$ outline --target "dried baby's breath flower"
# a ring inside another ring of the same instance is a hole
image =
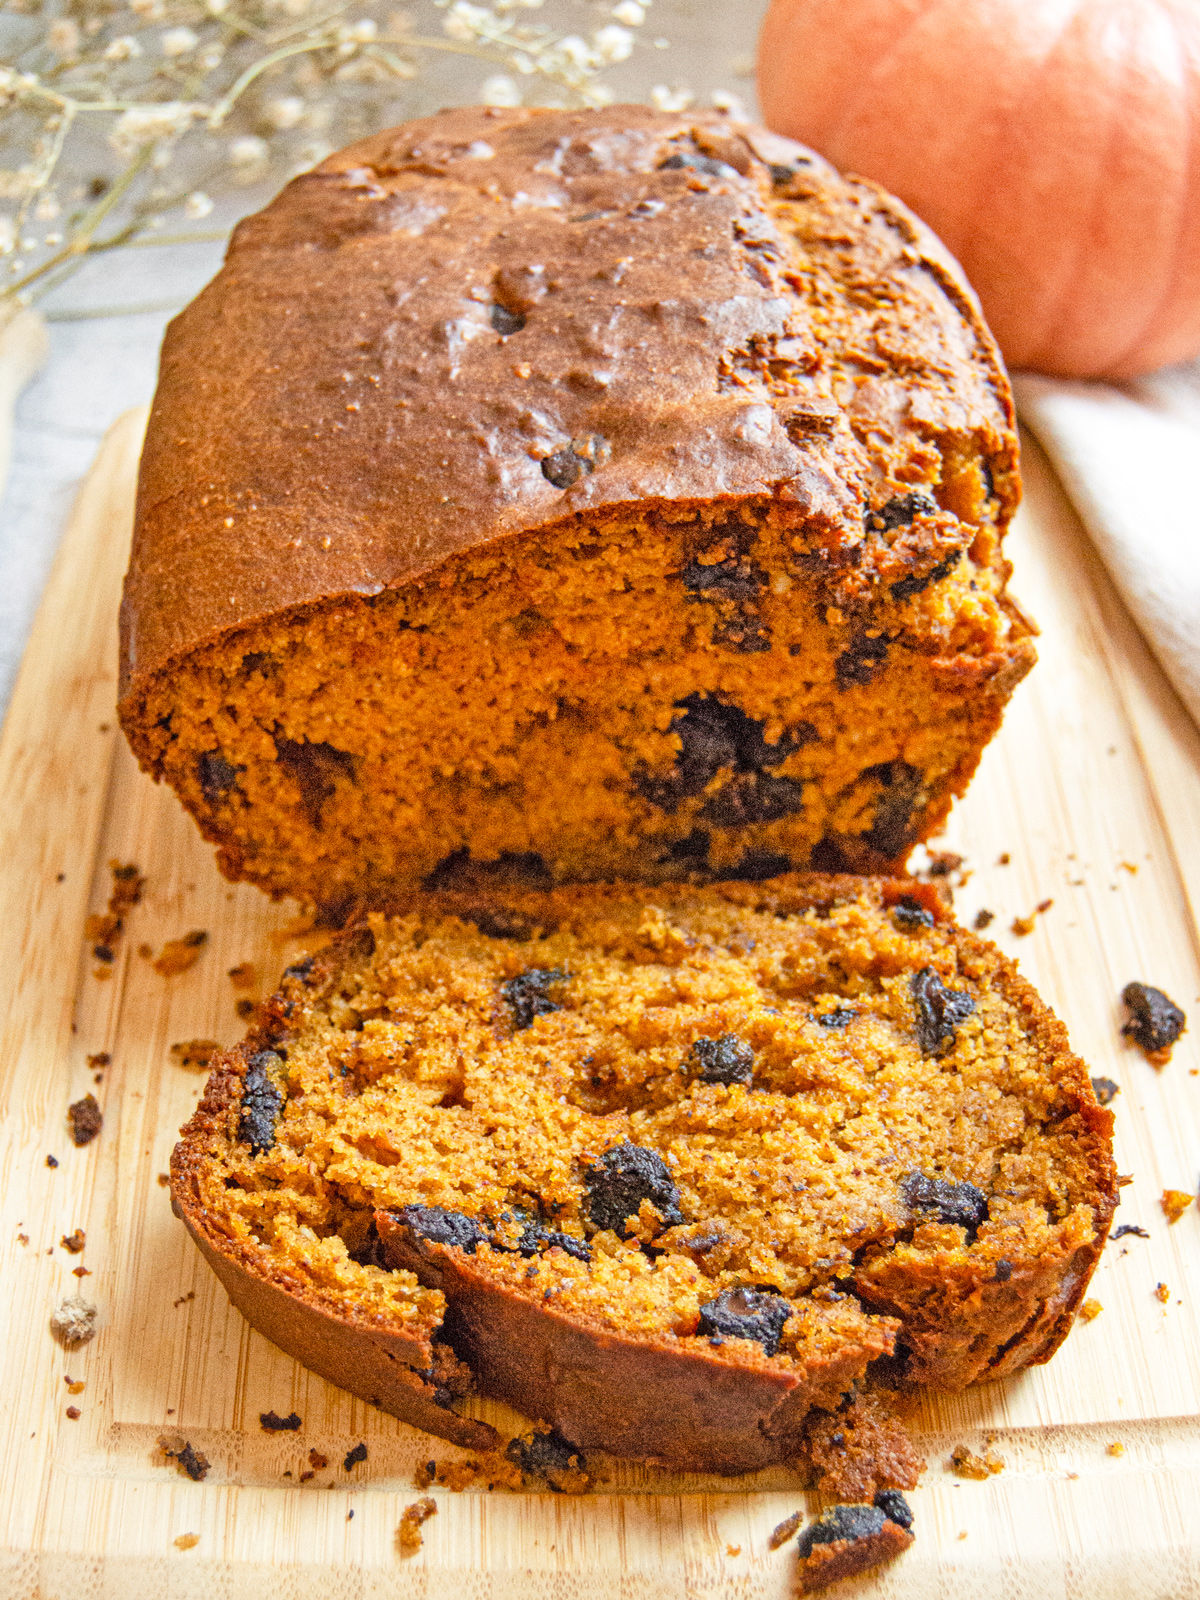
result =
[[[602,106],[614,98],[599,74],[632,55],[650,0],[619,0],[590,34],[550,27],[543,19],[547,9],[578,17],[577,0],[416,0],[402,8],[366,0],[89,0],[7,0],[0,23],[0,254],[10,258],[0,299],[28,299],[64,281],[90,254],[132,243],[180,237],[168,225],[173,214],[194,223],[208,217],[220,187],[290,177],[325,158],[338,145],[414,114],[406,98],[425,61],[449,52],[482,65],[480,96],[489,105]],[[679,109],[691,99],[685,90],[659,88],[655,102]],[[51,232],[35,231],[35,223],[55,223]]]
[[[650,99],[657,109],[666,112],[679,112],[685,110],[691,104],[694,97],[691,92],[684,88],[665,85],[655,85],[650,92]]]

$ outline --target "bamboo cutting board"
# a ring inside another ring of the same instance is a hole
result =
[[[782,1468],[740,1480],[688,1478],[617,1462],[588,1497],[441,1490],[419,1554],[401,1557],[395,1533],[419,1463],[463,1456],[309,1375],[245,1326],[173,1217],[159,1176],[204,1079],[171,1059],[171,1044],[203,1037],[232,1043],[242,1030],[227,969],[252,961],[262,995],[304,944],[288,934],[297,910],[225,883],[176,800],[137,772],[114,723],[115,623],[143,414],[117,423],[81,493],[38,619],[0,744],[0,967],[10,991],[0,1047],[2,1197],[0,1595],[17,1600],[141,1600],[201,1596],[230,1600],[593,1600],[775,1600],[795,1593],[795,1545],[769,1550],[770,1530],[807,1500]],[[1164,1187],[1196,1192],[1200,1149],[1200,739],[1122,609],[1035,445],[1026,446],[1027,501],[1012,539],[1016,591],[1042,623],[1041,657],[941,845],[963,853],[974,873],[957,895],[963,921],[983,905],[997,912],[993,930],[1064,1019],[1093,1072],[1117,1079],[1117,1165],[1132,1176],[1117,1218],[1150,1231],[1109,1245],[1090,1291],[1104,1311],[1076,1329],[1052,1364],[1006,1383],[924,1402],[916,1423],[929,1469],[913,1497],[918,1544],[889,1570],[839,1591],[893,1597],[1156,1599],[1200,1596],[1200,1205],[1169,1228],[1158,1201]],[[1134,977],[1166,989],[1196,1020],[1161,1073],[1121,1042],[1119,992]],[[104,981],[83,936],[86,914],[104,909],[113,861],[136,862],[148,881]],[[99,1336],[71,1352],[50,1337],[51,1310],[78,1291],[99,1308]],[[164,978],[138,952],[197,929],[209,937],[191,970]],[[948,1468],[951,1448],[991,1442],[1007,1465],[987,1482],[959,1481]],[[68,1139],[66,1106],[90,1090],[104,1108],[103,1132],[82,1150]],[[203,1483],[187,1480],[156,1449],[164,1432],[184,1437],[213,1464]],[[300,1414],[300,1432],[263,1433],[259,1415]],[[1009,924],[1050,898],[1031,935],[1018,939]],[[477,1412],[513,1432],[517,1417],[481,1401]],[[368,1459],[347,1471],[343,1457],[361,1441]],[[87,1235],[82,1254],[59,1244],[77,1228]]]

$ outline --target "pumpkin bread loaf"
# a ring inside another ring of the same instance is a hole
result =
[[[376,909],[289,973],[246,1042],[221,1056],[171,1162],[174,1204],[235,1303],[265,1335],[327,1378],[427,1429],[475,1445],[490,1431],[454,1408],[470,1385],[552,1425],[570,1445],[731,1474],[798,1457],[815,1422],[900,1361],[910,1380],[952,1390],[1047,1360],[1065,1336],[1106,1236],[1116,1200],[1111,1124],[1060,1024],[996,948],[955,926],[934,890],[911,881],[796,875],[762,883],[585,886],[485,895],[446,891]]]
[[[232,876],[319,902],[479,881],[482,863],[505,881],[762,877],[793,867],[893,871],[963,790],[1013,688],[1034,660],[1030,626],[1007,595],[1002,538],[1020,496],[1011,394],[995,347],[957,265],[899,202],[795,145],[716,114],[669,114],[628,106],[572,113],[470,107],[394,128],[333,156],[237,228],[222,272],[169,328],[141,471],[136,530],[123,607],[122,724],[143,767],[175,788]]]

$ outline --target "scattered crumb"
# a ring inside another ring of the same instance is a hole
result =
[[[29,1236],[22,1232],[17,1234],[17,1242],[21,1245],[26,1247],[29,1243]]]
[[[254,1016],[257,1010],[257,1001],[244,997],[237,1000],[234,1008],[237,1015],[245,1020]]]
[[[73,1346],[89,1342],[95,1336],[98,1308],[85,1302],[80,1296],[76,1295],[64,1299],[51,1316],[50,1325],[53,1333],[65,1346]]]
[[[305,1470],[300,1473],[299,1478],[299,1482],[306,1482],[311,1480],[315,1476],[315,1472],[312,1470]]]
[[[437,1513],[438,1507],[432,1497],[425,1497],[409,1505],[403,1512],[397,1532],[397,1543],[402,1556],[414,1553],[422,1547],[423,1539],[420,1529],[422,1524]]]
[[[72,1254],[78,1254],[84,1250],[86,1242],[86,1235],[83,1229],[77,1228],[70,1234],[62,1236],[60,1240],[60,1246]]]
[[[47,1154],[45,1161],[45,1165],[49,1168],[54,1169],[58,1167],[59,1163],[56,1157],[51,1154]]]
[[[1118,1173],[1116,1179],[1117,1187],[1122,1188],[1131,1185],[1135,1180],[1133,1174],[1122,1174]]]
[[[1111,1238],[1115,1240],[1129,1236],[1135,1236],[1147,1240],[1150,1236],[1148,1231],[1138,1225],[1130,1224],[1122,1224],[1112,1232]]]
[[[968,1530],[963,1530],[958,1533],[957,1538],[960,1542],[968,1538]]]
[[[171,1059],[176,1065],[191,1070],[206,1071],[212,1058],[221,1048],[218,1041],[207,1039],[193,1039],[174,1043],[170,1048]]]
[[[260,1415],[260,1428],[265,1432],[298,1431],[302,1425],[302,1418],[294,1411],[286,1417],[281,1417],[273,1410]],[[358,1446],[362,1451],[362,1456],[355,1459],[365,1459],[366,1453],[365,1446]]]
[[[93,953],[98,960],[111,964],[115,957],[115,943],[123,929],[125,916],[141,899],[146,881],[135,864],[123,864],[113,859],[109,864],[112,877],[112,889],[109,897],[107,913],[90,914],[85,921],[85,937],[93,946]],[[96,969],[96,976],[109,977],[112,970]]]
[[[741,1546],[727,1543],[725,1549],[727,1556],[732,1558],[741,1554]]]
[[[1137,865],[1128,861],[1122,860],[1118,865],[1132,875],[1136,875],[1139,869]]]
[[[1102,1304],[1094,1298],[1089,1298],[1084,1301],[1078,1313],[1079,1319],[1087,1323],[1093,1321],[1103,1310]]]
[[[185,1533],[180,1535],[173,1541],[176,1547],[181,1550],[187,1550],[195,1547],[199,1542],[199,1535],[192,1533]]]
[[[77,1420],[81,1417],[81,1412],[79,1408],[73,1405],[66,1408],[66,1415],[68,1419]]]
[[[999,856],[997,864],[1001,866],[1006,866],[1010,864],[1011,858],[1010,853],[1006,851]]]
[[[1113,1441],[1107,1445],[1106,1452],[1109,1456],[1116,1457],[1122,1457],[1126,1452],[1124,1444],[1119,1441]]]
[[[1068,1471],[1066,1474],[1066,1478],[1071,1481],[1077,1481],[1080,1475],[1077,1471]]]
[[[144,960],[150,960],[153,955],[153,950],[150,944],[142,942],[137,948],[137,953],[140,958]]]
[[[157,1182],[160,1187],[169,1187],[170,1181],[169,1173],[161,1172],[157,1176]]]
[[[252,962],[246,961],[228,969],[228,976],[234,988],[240,990],[252,988],[256,982],[256,970]]]
[[[91,1269],[87,1269],[81,1265],[71,1270],[73,1275],[80,1279],[85,1276],[92,1275]]]
[[[489,1489],[498,1484],[513,1490],[522,1489],[524,1480],[520,1465],[507,1457],[503,1452],[498,1451],[481,1457],[469,1457],[464,1460],[440,1464],[434,1460],[429,1460],[417,1469],[414,1475],[415,1487],[423,1490],[435,1483],[454,1492],[460,1492],[478,1482],[486,1482]],[[586,1484],[587,1475],[562,1473],[557,1476],[562,1479],[578,1477]],[[559,1488],[561,1483],[555,1483],[552,1487]]]
[[[76,1395],[83,1392],[85,1388],[85,1380],[73,1380],[68,1375],[65,1379],[69,1394]]]
[[[165,1458],[176,1462],[179,1471],[194,1481],[200,1482],[207,1476],[211,1465],[207,1458],[195,1451],[190,1442],[182,1439],[177,1435],[163,1435],[158,1438],[158,1447]]]
[[[87,1065],[90,1070],[96,1071],[105,1068],[111,1064],[111,1053],[103,1051],[87,1055]]]
[[[962,1478],[977,1480],[983,1480],[1004,1470],[1005,1461],[990,1448],[982,1457],[972,1452],[963,1444],[954,1449],[951,1458],[951,1466],[956,1475]]]
[[[67,1118],[70,1124],[71,1136],[75,1145],[81,1147],[91,1142],[101,1130],[103,1123],[103,1115],[94,1094],[89,1093],[84,1097],[68,1106]]]
[[[1090,1081],[1098,1103],[1103,1106],[1109,1105],[1120,1091],[1120,1087],[1115,1081],[1105,1077],[1094,1077]]]
[[[1046,899],[1038,904],[1028,917],[1020,917],[1014,918],[1011,928],[1011,932],[1018,937],[1025,937],[1033,932],[1036,924],[1036,918],[1050,909],[1054,904],[1053,899]]]
[[[316,1472],[324,1469],[329,1466],[328,1458],[314,1449],[309,1449],[308,1458],[310,1465]]]
[[[344,1459],[343,1466],[347,1472],[352,1471],[355,1466],[367,1459],[368,1452],[365,1442],[360,1442],[348,1452]]]
[[[347,1511],[346,1520],[349,1521],[353,1519],[355,1515],[354,1508]]]
[[[110,979],[113,974],[113,970],[111,966],[93,968],[93,976],[101,981]]]
[[[794,1537],[803,1521],[804,1513],[797,1510],[774,1528],[771,1533],[768,1540],[768,1547],[772,1550],[778,1549]]]
[[[973,924],[976,931],[983,931],[995,920],[995,913],[986,908],[981,908],[976,914]]]
[[[1163,1211],[1167,1217],[1169,1224],[1174,1225],[1188,1208],[1192,1205],[1194,1196],[1186,1192],[1173,1189],[1165,1189],[1162,1194],[1160,1203]]]
[[[1168,1303],[1170,1298],[1170,1291],[1168,1286],[1163,1281],[1156,1284],[1155,1292],[1156,1298],[1164,1305]]]
[[[177,939],[166,941],[160,955],[152,961],[153,969],[163,976],[177,975],[187,970],[195,964],[208,938],[206,930],[193,930]]]
[[[195,1291],[190,1291],[176,1299],[173,1303],[173,1309],[178,1307],[195,1299]]]
[[[1054,902],[1052,898],[1047,898],[1038,904],[1035,908],[1035,914],[1040,915],[1045,913],[1053,907]]]
[[[1120,1033],[1140,1047],[1150,1063],[1158,1069],[1169,1063],[1174,1045],[1186,1028],[1187,1016],[1164,991],[1142,982],[1131,982],[1123,989],[1121,997],[1130,1014]]]
[[[964,860],[962,855],[947,851],[929,851],[930,863],[928,870],[929,878],[948,877],[962,867]]]

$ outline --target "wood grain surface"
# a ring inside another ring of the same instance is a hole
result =
[[[401,1556],[395,1533],[419,1463],[463,1456],[314,1378],[248,1329],[173,1218],[160,1175],[204,1079],[171,1059],[174,1042],[241,1035],[229,968],[252,961],[260,996],[303,947],[293,907],[226,884],[175,798],[137,772],[114,722],[115,622],[143,416],[137,412],[115,426],[78,500],[26,657],[0,745],[0,965],[9,991],[0,1050],[2,1200],[0,1595],[17,1600],[134,1600],[202,1596],[225,1600],[651,1600],[779,1600],[796,1592],[795,1544],[769,1550],[770,1530],[794,1509],[819,1507],[783,1468],[738,1480],[678,1476],[614,1461],[588,1497],[441,1489],[419,1553]],[[1027,500],[1012,539],[1016,591],[1042,625],[1041,656],[940,846],[963,853],[973,874],[956,895],[962,919],[993,909],[992,932],[1042,990],[1094,1071],[1117,1080],[1117,1164],[1132,1177],[1117,1218],[1150,1231],[1110,1244],[1090,1290],[1104,1311],[1075,1329],[1054,1362],[1008,1383],[923,1401],[915,1422],[930,1467],[913,1496],[918,1544],[888,1571],[836,1590],[869,1596],[1177,1600],[1200,1593],[1200,1204],[1169,1228],[1158,1201],[1164,1187],[1196,1192],[1200,1162],[1200,739],[1121,607],[1035,445],[1026,443]],[[1120,1040],[1120,988],[1134,977],[1164,988],[1197,1020],[1161,1073]],[[113,861],[137,863],[148,880],[103,980],[83,934],[87,913],[104,909]],[[98,1337],[68,1352],[50,1336],[50,1312],[74,1292],[99,1307]],[[209,937],[191,970],[163,978],[140,953],[195,929]],[[948,1467],[952,1447],[993,1442],[1006,1467],[986,1482],[960,1481]],[[212,1463],[204,1482],[191,1482],[157,1451],[164,1432],[185,1438]],[[87,1091],[104,1107],[100,1137],[76,1150],[65,1109]],[[299,1432],[264,1433],[258,1418],[268,1410],[302,1416]],[[499,1405],[478,1401],[476,1412],[509,1431],[519,1420]],[[1024,939],[1010,924],[1052,898]],[[347,1472],[343,1457],[362,1440],[368,1459]],[[77,1228],[87,1235],[80,1255],[59,1244]]]

